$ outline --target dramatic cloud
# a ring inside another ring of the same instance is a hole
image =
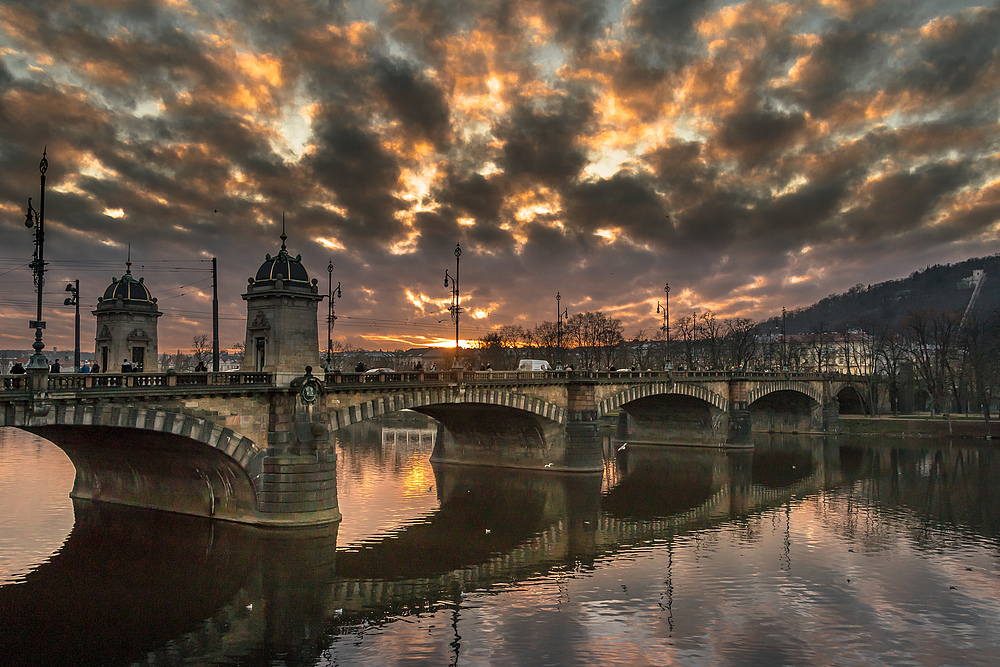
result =
[[[329,262],[342,286],[335,337],[365,347],[397,348],[449,340],[453,334],[442,277],[460,242],[465,338],[477,338],[499,325],[554,320],[556,291],[572,312],[601,309],[623,319],[628,331],[659,326],[654,304],[669,281],[673,314],[714,309],[719,316],[769,317],[853,286],[903,276],[928,264],[1000,252],[1000,9],[972,2],[917,0],[905,4],[842,0],[799,2],[667,0],[400,0],[123,1],[12,0],[0,6],[0,348],[30,347],[32,235],[22,226],[28,196],[39,205],[38,162],[44,147],[49,160],[45,206],[48,345],[71,346],[73,313],[62,305],[62,281],[80,279],[84,305],[90,309],[131,252],[134,274],[143,275],[166,314],[160,321],[161,349],[187,348],[193,334],[211,331],[211,257],[219,258],[223,347],[243,338],[245,280],[278,245],[284,213],[289,247],[325,287]],[[89,318],[82,338],[93,339]]]

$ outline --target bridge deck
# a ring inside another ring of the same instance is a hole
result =
[[[548,371],[406,371],[387,373],[326,373],[323,377],[325,386],[331,390],[378,386],[393,387],[442,386],[460,384],[503,385],[507,386],[582,383],[635,383],[671,381],[681,383],[743,380],[758,381],[789,381],[810,382],[847,378],[837,374],[722,371],[600,371],[578,370]],[[46,391],[57,394],[158,393],[166,390],[172,393],[243,391],[252,390],[272,390],[277,388],[272,373],[219,372],[194,372],[190,373],[154,373],[48,374],[45,380]],[[5,394],[31,393],[28,375],[0,375],[0,386]]]

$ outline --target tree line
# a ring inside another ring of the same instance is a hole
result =
[[[577,313],[561,325],[561,346],[558,323],[547,321],[532,328],[506,324],[480,338],[475,344],[473,364],[488,365],[495,369],[514,369],[521,358],[537,358],[578,369],[723,370],[762,372],[817,372],[850,375],[871,413],[924,411],[965,413],[985,410],[1000,397],[1000,309],[981,315],[928,308],[914,309],[901,320],[873,317],[857,318],[847,331],[828,331],[821,322],[809,334],[783,335],[773,321],[760,323],[746,317],[720,318],[710,311],[685,315],[672,322],[668,333],[664,327],[652,329],[640,328],[626,336],[621,320],[600,311]]]

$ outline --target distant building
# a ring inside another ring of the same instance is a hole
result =
[[[120,370],[123,360],[129,360],[148,372],[158,372],[157,321],[162,314],[157,307],[156,300],[144,284],[142,276],[137,280],[130,274],[131,260],[126,261],[126,272],[121,279],[114,278],[102,297],[98,297],[98,304],[93,313],[96,317],[95,358],[104,372]]]
[[[439,370],[445,370],[449,367],[454,354],[453,349],[449,348],[433,347],[425,347],[423,348],[413,348],[403,353],[401,370],[413,370],[417,368],[419,363],[422,370],[429,371],[433,367]]]

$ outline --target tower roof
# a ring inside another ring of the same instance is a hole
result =
[[[309,285],[310,281],[308,274],[301,261],[301,255],[292,256],[288,253],[285,243],[287,236],[284,230],[284,215],[282,219],[281,247],[277,255],[273,256],[266,254],[266,259],[259,267],[254,277],[254,283],[266,283],[278,280]]]
[[[121,279],[114,278],[99,301],[104,301],[120,299],[124,301],[136,301],[150,303],[155,303],[156,299],[151,294],[148,288],[144,285],[143,278],[136,279],[131,274],[130,268],[132,263],[129,258],[126,263],[126,272]]]

